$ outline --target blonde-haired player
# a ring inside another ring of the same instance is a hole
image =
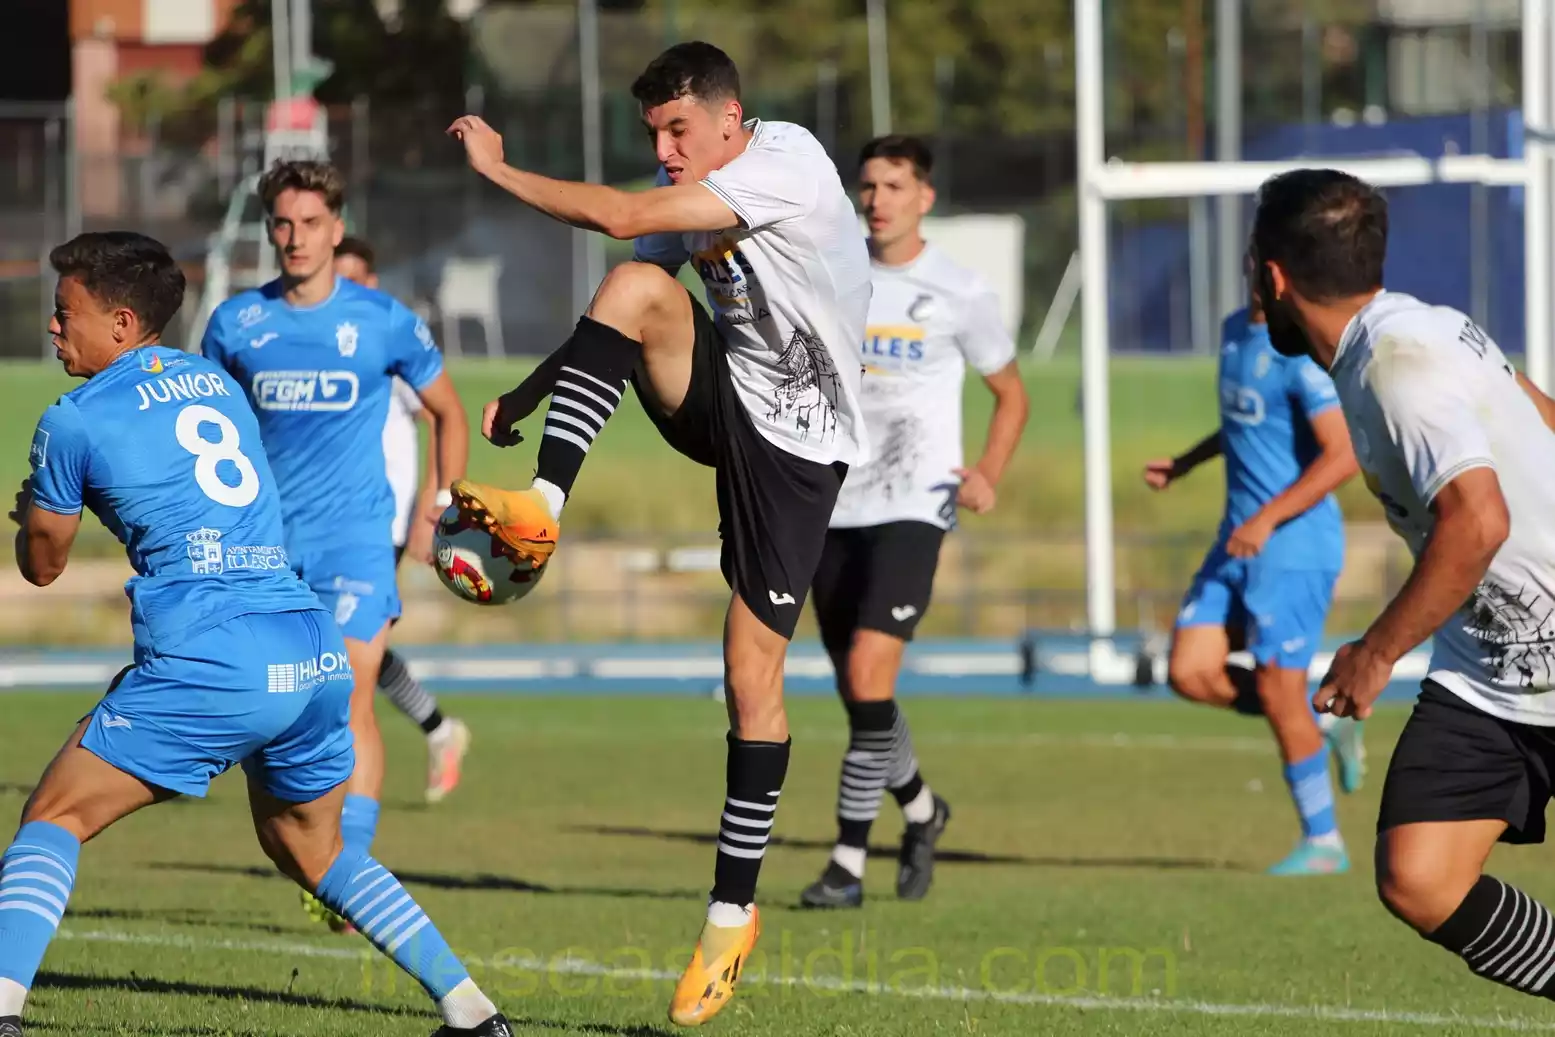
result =
[[[431,520],[438,484],[436,477],[437,449],[435,425],[426,419],[420,399],[403,381],[395,378],[384,433],[384,449],[389,480],[395,496],[394,542],[398,558],[408,554],[414,563],[430,564],[433,524]],[[444,716],[436,699],[417,682],[404,662],[392,649],[386,649],[377,687],[399,711],[421,727],[427,737],[428,771],[425,794],[429,803],[441,802],[460,783],[462,764],[472,736],[463,720]],[[335,249],[334,267],[338,275],[371,288],[378,288],[374,251],[365,240],[347,235]],[[427,468],[418,488],[418,423],[427,429],[429,438]]]

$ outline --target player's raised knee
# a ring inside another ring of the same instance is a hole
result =
[[[1207,669],[1196,660],[1182,660],[1175,656],[1169,661],[1168,676],[1168,683],[1173,692],[1186,700],[1203,703],[1215,701],[1215,683],[1219,673]]]
[[[633,329],[640,327],[647,316],[679,302],[686,296],[685,289],[661,267],[650,263],[629,261],[612,268],[600,285],[588,310],[588,316],[595,320],[613,326],[634,338]]]

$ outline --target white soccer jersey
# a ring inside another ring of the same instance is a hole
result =
[[[1555,727],[1555,463],[1555,437],[1515,379],[1514,370],[1494,342],[1458,310],[1430,306],[1408,295],[1382,292],[1353,319],[1341,340],[1332,373],[1366,484],[1384,505],[1389,523],[1418,557],[1435,523],[1429,506],[1438,492],[1461,473],[1480,466],[1495,469],[1510,515],[1510,533],[1473,596],[1435,634],[1429,677],[1483,712],[1518,723]]]
[[[743,226],[725,232],[648,235],[635,242],[635,258],[673,269],[691,261],[704,283],[710,308],[727,343],[731,375],[738,395],[762,435],[784,451],[820,463],[857,463],[868,458],[869,445],[860,415],[858,397],[862,363],[859,354],[870,298],[870,261],[858,218],[829,156],[808,130],[793,124],[754,120],[746,124],[755,133],[742,154],[701,181],[730,207]],[[670,183],[661,169],[659,184]]]
[[[388,479],[395,498],[396,510],[392,529],[394,546],[399,547],[405,544],[418,490],[419,468],[419,439],[415,415],[421,411],[422,403],[413,389],[399,378],[394,378],[383,436],[383,443]]]
[[[966,363],[985,376],[1001,369],[1015,359],[1015,346],[1002,322],[998,297],[979,275],[960,266],[931,244],[904,267],[873,265],[873,291],[863,349],[865,369],[860,400],[873,452],[869,463],[849,470],[832,517],[832,528],[869,526],[904,520],[924,521],[948,529],[954,525],[958,479],[953,470],[962,466],[962,396]]]

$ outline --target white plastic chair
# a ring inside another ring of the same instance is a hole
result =
[[[483,329],[488,357],[498,357],[504,355],[498,289],[502,266],[501,260],[495,257],[478,258],[450,258],[443,263],[441,280],[437,292],[437,303],[440,314],[443,345],[450,356],[461,356],[459,324],[461,319],[468,318],[479,322]]]

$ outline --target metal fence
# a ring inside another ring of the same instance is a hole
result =
[[[691,0],[657,0],[642,11],[603,10],[598,17],[599,165],[607,182],[640,182],[653,167],[627,86],[650,57],[672,39],[709,38],[728,49],[741,66],[749,112],[809,125],[848,174],[858,147],[880,124],[876,90],[889,83],[891,128],[927,135],[936,146],[940,211],[1015,212],[1025,219],[1025,342],[1046,313],[1075,247],[1072,45],[1063,4],[990,9],[982,22],[958,22],[948,6],[892,0],[873,49],[862,16],[839,17],[823,28],[784,24],[780,5],[733,12],[727,6]],[[1247,9],[1242,20],[1242,153],[1248,156],[1372,153],[1396,149],[1516,151],[1520,52],[1516,2],[1500,0],[1380,5],[1360,0],[1239,0]],[[193,291],[203,286],[204,258],[234,185],[259,166],[264,100],[228,97],[204,110],[129,120],[108,153],[81,153],[71,106],[0,104],[0,357],[42,356],[50,281],[41,263],[49,247],[76,230],[128,225],[162,236],[187,265]],[[361,99],[330,108],[332,154],[351,176],[353,222],[380,247],[388,287],[437,315],[444,264],[452,257],[499,261],[497,334],[482,320],[461,337],[473,352],[540,352],[564,334],[589,287],[583,237],[524,210],[470,174],[442,131],[453,114],[444,101]],[[490,4],[469,24],[465,107],[482,112],[504,132],[511,161],[559,177],[583,176],[586,125],[577,10],[571,3]],[[1122,70],[1107,87],[1108,149],[1123,157],[1182,158],[1210,153],[1217,3],[1107,0],[1109,67]],[[1112,292],[1119,349],[1203,349],[1221,299],[1210,292],[1206,223],[1191,202],[1115,206]],[[1503,266],[1522,254],[1505,229],[1515,225],[1516,192],[1464,188],[1418,201],[1419,214],[1463,244],[1458,266],[1444,272],[1446,250],[1400,249],[1404,286],[1438,286],[1515,349],[1521,327],[1498,327],[1501,312],[1520,313],[1516,272]],[[612,245],[607,263],[629,254]]]

